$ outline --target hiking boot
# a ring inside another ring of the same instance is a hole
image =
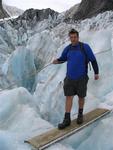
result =
[[[82,124],[83,122],[83,114],[78,114],[77,120],[77,124]]]
[[[70,117],[65,115],[64,119],[62,123],[58,124],[58,129],[63,129],[70,125],[71,124],[71,120]]]

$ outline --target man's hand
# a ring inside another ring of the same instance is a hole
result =
[[[98,80],[99,78],[99,74],[95,74],[94,78],[96,79],[94,80]]]
[[[59,62],[56,58],[55,61],[54,59],[52,63],[55,64],[59,64]]]

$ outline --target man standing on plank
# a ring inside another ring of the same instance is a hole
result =
[[[66,76],[64,79],[64,83],[63,87],[64,91],[64,95],[66,96],[65,113],[64,117],[63,122],[58,124],[58,128],[61,129],[63,129],[71,124],[71,119],[70,115],[73,101],[73,97],[76,95],[78,96],[79,100],[78,102],[79,106],[77,121],[77,124],[82,124],[83,122],[83,111],[85,100],[85,99],[87,92],[87,84],[89,79],[88,74],[88,63],[91,62],[94,72],[94,76],[95,80],[98,80],[99,78],[99,70],[96,58],[91,48],[87,43],[83,43],[79,41],[79,33],[75,29],[71,29],[69,32],[69,36],[70,38],[71,44],[65,47],[60,57],[52,61],[54,62],[51,63],[55,64],[59,64],[63,63],[67,61],[67,69]]]

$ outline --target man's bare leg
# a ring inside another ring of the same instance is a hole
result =
[[[83,109],[84,108],[84,104],[85,98],[83,98],[79,97],[79,102],[78,100],[79,105],[79,109]]]
[[[58,124],[58,128],[61,129],[63,129],[71,124],[71,117],[70,116],[72,115],[70,115],[72,107],[73,101],[73,97],[75,96],[66,96],[65,110],[65,112],[64,119],[62,123]]]
[[[65,111],[66,112],[70,113],[72,108],[73,101],[73,97],[75,96],[66,96]]]

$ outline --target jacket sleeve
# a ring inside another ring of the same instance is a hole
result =
[[[68,47],[65,47],[60,57],[58,58],[57,59],[57,60],[62,62],[63,63],[67,61],[67,59]]]
[[[99,74],[99,69],[97,61],[95,56],[91,48],[88,44],[85,44],[85,48],[88,58],[88,59],[91,63],[95,74]]]

